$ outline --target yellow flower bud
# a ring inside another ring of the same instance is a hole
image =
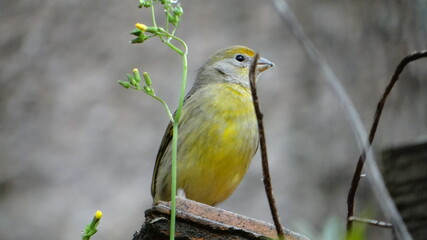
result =
[[[103,215],[102,212],[103,211],[97,210],[95,214],[95,218],[97,219],[101,219],[102,215]]]
[[[148,27],[144,24],[140,23],[136,23],[135,26],[137,28],[144,32],[146,31]]]

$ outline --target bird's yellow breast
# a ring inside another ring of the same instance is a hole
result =
[[[177,174],[177,189],[183,189],[187,198],[211,205],[218,203],[228,198],[242,180],[257,148],[258,142],[258,130],[250,90],[238,84],[226,83],[211,84],[207,87],[198,89],[192,97],[188,98],[183,108],[179,128]],[[166,188],[165,194],[168,194],[170,187]],[[169,185],[165,181],[162,185]],[[169,157],[167,153],[164,157]]]

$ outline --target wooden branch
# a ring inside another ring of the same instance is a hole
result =
[[[263,181],[271,212],[274,223],[276,227],[277,233],[280,239],[284,238],[283,228],[280,222],[279,216],[274,197],[272,190],[271,180],[269,170],[267,151],[264,129],[263,120],[263,115],[260,110],[259,104],[256,87],[256,69],[257,63],[259,59],[259,54],[257,53],[254,58],[251,64],[249,74],[250,85],[252,94],[255,111],[257,119],[260,143],[262,163],[263,175]]]
[[[277,239],[276,228],[271,224],[250,218],[210,206],[187,199],[177,198],[176,207],[176,235],[177,239],[196,239],[211,240],[224,239],[247,240],[256,240]],[[145,221],[140,230],[134,234],[133,240],[169,240],[170,202],[161,202],[153,207],[145,211]],[[287,240],[310,240],[301,235],[286,229],[283,230]]]
[[[419,51],[421,52],[416,52],[403,58],[397,67],[381,98],[378,102],[373,122],[371,127],[368,142],[369,140],[369,146],[371,145],[374,139],[375,135],[379,122],[386,100],[395,84],[399,79],[400,74],[409,63],[418,59],[427,57],[427,51]],[[348,193],[347,200],[347,230],[350,231],[352,227],[352,221],[350,221],[350,217],[354,215],[354,201],[356,193],[360,180],[362,171],[366,158],[366,153],[363,149],[358,161],[353,177],[350,189]]]
[[[377,220],[368,219],[351,216],[349,219],[349,221],[355,222],[359,222],[369,224],[374,226],[388,228],[392,228],[392,224],[390,223]]]

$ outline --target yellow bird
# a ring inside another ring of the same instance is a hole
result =
[[[177,157],[177,189],[183,191],[186,198],[210,205],[214,205],[227,199],[235,190],[243,178],[258,147],[258,127],[253,105],[248,75],[250,65],[255,55],[255,51],[243,46],[231,46],[216,53],[200,68],[193,86],[187,95],[182,110],[179,126]],[[170,202],[171,180],[171,155],[172,125],[170,122],[161,143],[157,157],[152,179],[151,191],[154,203],[161,200]],[[260,58],[257,65],[257,75],[273,66],[273,63],[264,58]]]

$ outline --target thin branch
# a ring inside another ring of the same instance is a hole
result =
[[[392,228],[392,224],[390,223],[377,220],[368,219],[351,216],[350,218],[349,216],[349,221],[354,222],[359,222],[368,224],[379,227],[388,228]]]
[[[250,85],[252,94],[254,107],[257,119],[258,125],[259,136],[261,152],[262,161],[263,177],[263,181],[271,212],[272,216],[276,229],[279,239],[284,239],[284,233],[282,225],[281,225],[275,201],[274,196],[272,190],[271,180],[269,170],[267,151],[263,122],[263,115],[260,110],[259,104],[256,87],[256,69],[257,63],[259,59],[259,54],[257,53],[254,58],[253,62],[251,64],[249,74]]]
[[[408,63],[417,60],[421,58],[427,57],[427,51],[422,51],[420,52],[416,52],[403,58],[397,67],[381,98],[378,103],[371,128],[369,136],[369,145],[372,145],[380,119],[386,100],[395,84],[399,79],[400,75]],[[354,173],[353,178],[347,199],[347,203],[348,207],[347,212],[347,230],[350,231],[352,226],[352,222],[350,219],[354,213],[354,201],[356,192],[360,181],[362,169],[367,155],[364,149],[359,157],[357,165]]]
[[[320,69],[323,78],[331,89],[333,94],[337,97],[352,129],[359,148],[365,152],[367,156],[367,170],[370,177],[369,180],[378,202],[381,202],[380,207],[383,213],[388,217],[395,227],[397,239],[412,239],[385,185],[384,181],[380,172],[374,156],[371,151],[368,151],[370,145],[367,140],[368,136],[360,117],[356,110],[354,105],[335,74],[322,56],[310,40],[306,37],[303,29],[285,0],[272,0],[279,15],[288,26],[294,37],[298,40],[309,57]]]

